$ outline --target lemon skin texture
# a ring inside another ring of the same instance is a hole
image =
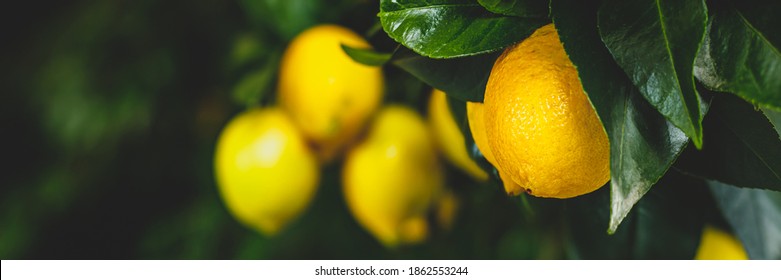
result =
[[[358,134],[368,118],[378,107],[383,97],[383,79],[381,68],[362,65],[349,58],[341,48],[341,44],[357,48],[371,48],[367,42],[349,29],[335,25],[318,25],[302,32],[289,44],[282,57],[279,75],[278,101],[289,113],[306,138],[315,144],[317,153],[322,161],[327,162],[331,160]]]
[[[746,252],[739,240],[730,234],[714,227],[708,225],[703,230],[700,243],[695,256],[695,259],[700,260],[747,260],[748,257]]]
[[[419,242],[427,237],[428,227],[425,218],[434,201],[441,193],[443,182],[443,171],[437,159],[436,151],[427,126],[421,116],[414,111],[405,107],[391,105],[381,110],[371,124],[367,137],[347,154],[343,171],[343,191],[348,208],[358,223],[374,236],[383,244],[388,247]]]
[[[484,158],[497,169],[499,176],[503,183],[504,188],[507,193],[511,193],[516,192],[521,189],[507,174],[500,169],[494,157],[489,145],[485,130],[484,113],[484,104],[477,102],[467,102],[467,115],[469,127],[476,145],[481,152]]]
[[[319,171],[316,158],[306,145],[304,140],[288,116],[279,108],[260,109],[256,108],[242,113],[232,119],[220,134],[216,147],[215,162],[215,174],[221,197],[232,215],[243,224],[266,235],[274,235],[297,217],[303,213],[315,195],[319,177]]]
[[[488,174],[478,166],[476,162],[469,157],[465,142],[465,138],[454,119],[447,102],[447,98],[444,92],[435,89],[431,94],[428,105],[428,117],[437,146],[442,153],[452,164],[465,172],[478,181],[486,181],[488,178]]]
[[[498,165],[520,188],[508,192],[514,194],[526,192],[534,196],[556,198],[568,198],[592,192],[605,184],[609,179],[609,143],[605,132],[580,83],[577,71],[565,52],[553,25],[549,24],[535,31],[531,36],[520,43],[505,50],[493,66],[485,92],[485,128],[489,146]]]

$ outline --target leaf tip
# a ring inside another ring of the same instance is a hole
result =
[[[703,140],[702,132],[700,131],[701,132],[697,134],[696,137],[691,137],[691,139],[697,150],[702,150]]]

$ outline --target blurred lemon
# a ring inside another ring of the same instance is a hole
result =
[[[748,259],[747,254],[739,240],[730,234],[719,229],[708,225],[703,230],[699,246],[696,254],[695,259],[700,260],[744,260]]]
[[[489,147],[500,170],[519,187],[507,191],[511,194],[527,193],[539,197],[567,198],[589,193],[604,185],[610,179],[609,152],[609,143],[605,132],[581,85],[577,71],[565,52],[552,23],[538,29],[531,36],[520,43],[505,50],[493,66],[486,88],[484,101],[485,107],[484,125]]]
[[[356,220],[368,231],[386,246],[391,247],[406,243],[415,243],[424,240],[427,234],[426,214],[442,188],[443,176],[429,132],[423,120],[415,111],[402,106],[388,106],[380,111],[370,126],[367,138],[357,145],[347,154],[343,171],[343,186],[346,203]]]
[[[455,121],[448,105],[447,98],[444,92],[435,89],[431,94],[429,101],[428,113],[433,133],[437,146],[451,163],[465,172],[477,180],[484,181],[488,179],[488,174],[480,168],[474,160],[472,160],[467,152],[464,136]]]
[[[282,110],[277,108],[261,109],[256,108],[247,111],[233,118],[220,134],[216,147],[215,164],[216,179],[224,202],[234,217],[244,224],[267,235],[275,234],[304,211],[314,196],[318,182],[319,172],[316,159],[290,119]]]
[[[360,130],[369,116],[379,105],[383,96],[383,79],[381,68],[362,65],[355,62],[344,53],[340,44],[358,48],[370,48],[369,44],[358,35],[346,28],[334,25],[320,25],[304,31],[291,42],[283,55],[279,75],[278,99],[282,107],[289,111],[293,120],[307,138],[317,146],[317,152],[322,160],[327,161],[333,158]]]

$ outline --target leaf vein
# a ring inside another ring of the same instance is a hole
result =
[[[681,86],[679,78],[675,64],[673,56],[669,43],[669,36],[667,33],[667,29],[666,25],[662,11],[660,0],[655,0],[660,21],[660,25],[662,30],[663,38],[664,36],[665,47],[670,59],[670,64],[675,78],[676,86],[678,89],[678,93],[681,100],[683,104],[683,109],[685,113],[689,119],[689,124],[694,132],[698,131],[693,122],[692,113],[689,109],[689,107],[684,96],[683,90]]]

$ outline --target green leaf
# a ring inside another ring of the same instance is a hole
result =
[[[702,151],[687,150],[680,158],[675,167],[693,175],[741,187],[781,190],[781,141],[778,134],[765,116],[751,105],[736,97],[726,94],[716,94],[709,113],[709,117],[705,120],[704,124],[709,134],[709,142],[703,147]]]
[[[780,137],[781,139],[781,111],[777,111],[769,108],[764,107],[760,109],[762,110],[762,111],[771,123]]]
[[[479,4],[489,11],[496,13],[510,16],[543,18],[547,17],[548,11],[548,0],[478,0]]]
[[[701,99],[696,90],[693,74],[693,64],[705,31],[707,11],[703,0],[641,0],[635,1],[605,0],[599,10],[599,29],[602,40],[610,51],[615,60],[627,74],[642,94],[659,112],[691,138],[697,148],[702,146],[702,124]]]
[[[689,177],[676,172],[669,172],[659,182],[636,206],[636,210],[628,215],[622,226],[612,235],[606,235],[601,226],[611,218],[609,206],[610,194],[608,189],[601,189],[591,194],[567,200],[567,215],[575,251],[573,258],[591,259],[692,259],[699,244],[700,235],[706,219],[706,213],[712,208],[707,208],[708,190],[701,180]],[[690,207],[695,204],[699,207]]]
[[[773,191],[739,188],[715,181],[707,181],[712,193],[724,216],[743,244],[748,254],[751,259],[781,259],[781,193]]]
[[[375,51],[371,49],[360,49],[341,44],[341,47],[348,56],[355,61],[361,64],[372,66],[380,66],[388,62],[392,57],[393,53],[382,53]]]
[[[640,94],[625,74],[614,62],[609,52],[600,39],[597,29],[597,4],[593,1],[560,0],[551,2],[551,13],[566,51],[574,64],[578,69],[581,82],[607,133],[611,149],[611,215],[608,232],[613,233],[632,208],[652,186],[664,174],[688,141],[685,135],[656,111]]]
[[[482,102],[487,81],[496,58],[501,54],[497,52],[474,56],[449,59],[433,59],[421,56],[404,48],[397,51],[397,56],[392,61],[393,64],[401,68],[431,86],[446,92],[448,96],[464,101]]]
[[[241,78],[235,85],[232,92],[232,97],[234,101],[247,107],[258,105],[268,92],[275,81],[276,73],[279,63],[277,55],[266,61],[264,65],[255,70],[248,73]]]
[[[777,49],[781,48],[781,32],[778,32],[781,25],[781,17],[778,16],[778,11],[781,11],[781,2],[774,0],[730,0],[730,1],[740,13],[744,16],[748,23],[772,45]]]
[[[536,29],[549,22],[548,18],[512,17],[494,14],[486,10],[475,1],[469,0],[381,0],[379,17],[384,30],[391,38],[418,53],[425,56],[435,58],[452,58],[486,53],[500,50],[527,37]]]
[[[775,0],[774,3],[759,7],[760,11],[746,13],[728,6],[719,10],[711,17],[708,27],[708,32],[703,42],[695,64],[694,73],[698,80],[711,90],[733,93],[752,103],[762,105],[777,110],[781,110],[781,56],[778,43],[779,37],[777,29],[778,25],[772,26],[776,31],[769,31],[771,23],[777,22],[781,3]],[[766,27],[767,33],[762,33],[758,26]],[[774,42],[767,38],[773,38]]]

